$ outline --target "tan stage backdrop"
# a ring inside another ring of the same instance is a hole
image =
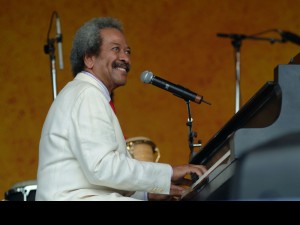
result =
[[[46,42],[52,12],[57,11],[60,17],[63,36],[63,48],[64,70],[56,68],[57,82],[57,93],[72,77],[70,70],[69,55],[75,31],[85,22],[94,17],[110,16],[119,18],[123,22],[128,41],[132,49],[132,66],[127,85],[115,91],[115,102],[118,116],[124,132],[128,138],[143,136],[151,139],[159,147],[161,154],[160,162],[176,165],[189,162],[188,129],[186,124],[188,116],[187,105],[185,101],[163,90],[140,81],[142,71],[149,70],[160,77],[185,87],[201,95],[213,105],[191,103],[191,112],[193,120],[193,130],[199,134],[195,141],[201,139],[204,145],[235,114],[235,74],[234,49],[229,38],[218,38],[217,33],[230,33],[250,35],[272,29],[286,30],[300,35],[299,0],[188,0],[87,0],[83,1],[79,0],[0,0],[0,42],[1,46],[0,63],[0,100],[1,104],[0,115],[0,197],[16,183],[36,179],[39,139],[44,119],[53,100],[49,55],[45,54],[43,49]],[[290,42],[272,44],[267,41],[244,40],[241,47],[241,106],[266,82],[273,79],[273,70],[279,64],[285,64],[300,51],[300,46]],[[278,32],[269,32],[263,36],[280,39]],[[55,38],[55,22],[50,33],[51,38]]]

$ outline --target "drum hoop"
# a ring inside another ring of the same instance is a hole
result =
[[[139,144],[147,144],[151,146],[152,148],[153,154],[156,154],[157,156],[155,160],[155,162],[158,162],[160,158],[160,152],[158,148],[154,142],[149,138],[141,136],[139,137],[135,137],[127,139],[126,140],[126,145],[127,149],[134,158],[134,152],[133,154],[134,146],[134,145]]]
[[[20,182],[14,184],[12,187],[13,188],[23,187],[27,186],[36,185],[37,184],[37,180],[30,180],[26,181]]]
[[[157,147],[156,146],[152,141],[148,140],[137,140],[135,141],[130,141],[126,142],[130,145],[139,144],[147,144],[151,146],[154,153],[157,151]]]

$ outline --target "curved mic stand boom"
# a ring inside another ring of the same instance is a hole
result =
[[[58,32],[55,38],[50,38],[50,33],[54,16],[56,17],[57,21],[56,26],[57,30],[60,30],[60,26],[58,13],[55,10],[52,14],[49,29],[47,35],[47,44],[44,45],[44,52],[47,54],[49,54],[50,64],[50,71],[52,83],[53,96],[53,100],[55,99],[57,95],[56,80],[56,73],[55,54],[55,49],[54,45],[56,42],[61,44],[62,40],[62,35],[60,31]],[[60,65],[60,69],[63,69],[62,56],[61,50],[59,48]]]

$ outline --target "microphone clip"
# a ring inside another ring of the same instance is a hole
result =
[[[50,39],[48,38],[47,42],[44,46],[44,50],[45,54],[53,55],[55,50],[54,44],[56,40],[57,39],[52,39],[54,38]]]
[[[63,40],[63,38],[62,34],[57,34],[56,38],[56,42],[59,43],[60,41],[60,44]]]

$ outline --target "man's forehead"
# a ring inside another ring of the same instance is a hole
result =
[[[101,35],[103,40],[103,44],[118,45],[128,47],[125,36],[124,35],[122,32],[116,29],[112,28],[106,28],[101,30]]]

